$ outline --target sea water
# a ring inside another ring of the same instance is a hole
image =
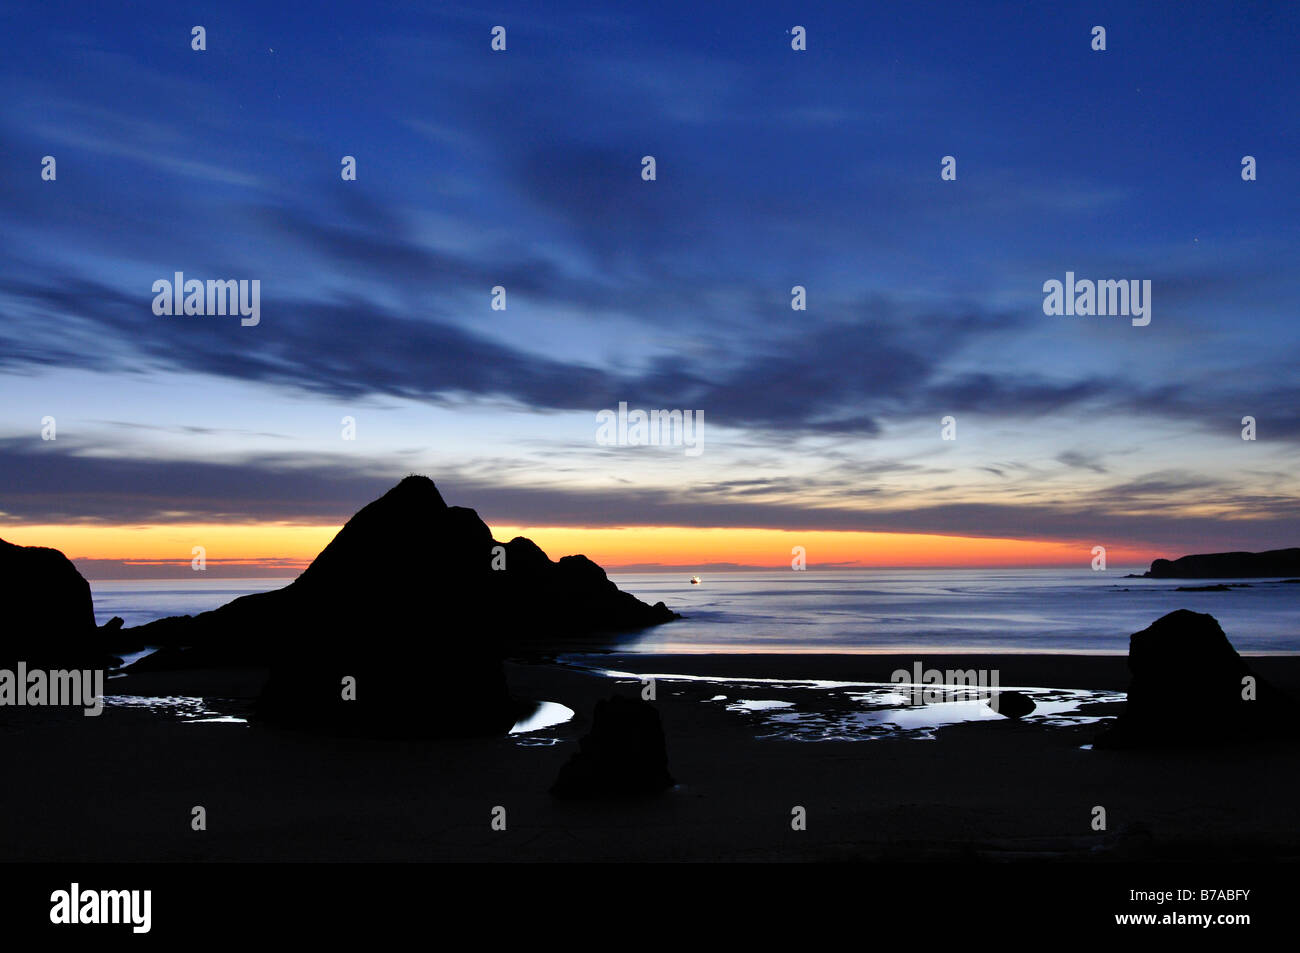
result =
[[[1176,590],[1179,586],[1208,586],[1220,581],[1129,579],[1116,570],[1094,572],[1086,567],[1079,570],[874,570],[738,572],[701,572],[702,582],[693,586],[689,573],[610,573],[611,580],[647,603],[662,601],[686,618],[633,635],[618,646],[621,651],[649,653],[854,653],[969,652],[1126,654],[1129,635],[1179,607],[1213,614],[1239,652],[1250,654],[1300,654],[1300,584],[1268,580],[1222,580],[1249,586],[1216,592]],[[131,626],[170,615],[193,614],[218,607],[238,596],[288,585],[288,578],[91,581],[98,622],[118,614]]]

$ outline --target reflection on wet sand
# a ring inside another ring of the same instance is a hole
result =
[[[622,680],[652,680],[699,694],[702,704],[717,704],[751,721],[757,737],[805,741],[848,741],[887,738],[934,740],[939,729],[959,724],[989,721],[1009,721],[989,706],[996,690],[959,685],[835,681],[812,679],[789,680],[657,673],[653,674],[597,669],[603,675]],[[1034,701],[1034,712],[1018,720],[1026,724],[1062,728],[1099,723],[1116,714],[1126,695],[1119,691],[1000,686],[1000,691],[1016,691]]]

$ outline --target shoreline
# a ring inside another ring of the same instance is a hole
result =
[[[1039,687],[1124,690],[1130,679],[1127,654],[1039,653],[918,653],[906,652],[798,654],[787,653],[635,653],[614,651],[598,653],[586,652],[556,653],[557,660],[580,659],[586,664],[606,663],[601,667],[631,671],[739,678],[820,679],[887,683],[896,668],[910,669],[912,661],[921,661],[925,667],[942,670],[955,669],[999,670],[1000,684]],[[1279,654],[1247,656],[1257,663],[1258,674],[1289,691],[1300,689],[1300,655]]]

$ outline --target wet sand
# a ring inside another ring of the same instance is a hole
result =
[[[563,703],[578,713],[572,721],[534,734],[487,740],[409,742],[337,739],[256,724],[192,723],[138,709],[112,708],[96,719],[76,711],[0,710],[0,746],[9,769],[0,793],[0,856],[10,860],[113,861],[451,861],[646,860],[650,861],[1229,860],[1300,858],[1300,801],[1295,796],[1300,746],[1244,744],[1233,749],[1130,752],[1081,750],[1097,732],[1097,725],[1054,726],[999,718],[941,728],[932,740],[901,737],[812,742],[761,737],[762,715],[731,710],[709,698],[742,696],[734,686],[703,681],[655,683],[676,788],[657,798],[598,804],[555,801],[546,791],[584,733],[595,699],[640,686],[557,663],[510,663],[511,690],[519,697]],[[622,671],[779,679],[881,681],[915,661],[911,656],[606,656],[582,661]],[[999,655],[921,657],[927,669],[998,669],[1001,685],[1122,690],[1128,682],[1123,656]],[[108,694],[204,696],[217,711],[246,715],[265,675],[263,671],[152,672],[109,680]],[[1300,657],[1252,658],[1257,673],[1300,696]],[[788,687],[780,697],[816,705],[815,687]],[[191,809],[199,804],[207,811],[207,831],[191,830]],[[1094,806],[1107,809],[1107,831],[1092,830]],[[807,810],[807,830],[791,830],[794,807]],[[492,810],[506,808],[507,830],[492,830]]]

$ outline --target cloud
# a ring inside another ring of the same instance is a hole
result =
[[[152,315],[149,289],[130,294],[97,281],[11,280],[0,283],[0,305],[8,319],[0,335],[0,365],[12,368],[58,365],[122,372],[136,369],[142,356],[152,368],[217,375],[347,399],[374,396],[400,397],[439,403],[466,396],[509,399],[534,410],[597,410],[626,400],[634,407],[704,409],[711,424],[783,432],[878,435],[883,415],[932,416],[941,410],[1029,417],[1098,401],[1136,399],[1120,382],[1096,377],[1056,382],[1033,374],[947,373],[947,357],[1013,331],[1020,318],[994,313],[945,315],[914,311],[875,296],[854,306],[859,313],[834,322],[808,321],[802,328],[747,343],[723,369],[708,354],[659,355],[645,369],[618,372],[521,350],[434,314],[415,314],[359,299],[285,299],[263,285],[261,325],[245,330],[234,318]]]
[[[383,494],[404,472],[383,473],[382,463],[371,467],[332,458],[306,455],[264,456],[240,462],[212,462],[137,459],[110,454],[109,449],[78,445],[65,438],[49,442],[23,438],[0,438],[0,510],[6,520],[30,523],[84,522],[93,523],[271,522],[341,523],[364,503]]]
[[[1100,460],[1098,456],[1070,449],[1057,455],[1056,460],[1067,467],[1088,470],[1094,473],[1103,474],[1108,472],[1107,468]]]
[[[466,466],[431,473],[448,503],[475,508],[490,525],[597,527],[661,526],[915,533],[991,538],[1072,540],[1092,545],[1153,545],[1180,552],[1235,548],[1264,549],[1292,544],[1300,531],[1300,501],[1284,497],[1254,501],[1253,519],[1206,515],[1170,501],[1166,506],[1131,505],[1140,487],[1153,493],[1199,490],[1196,498],[1217,494],[1227,502],[1233,486],[1157,474],[1138,484],[1127,482],[1053,503],[962,503],[898,506],[882,500],[867,508],[828,504],[816,495],[816,481],[782,483],[782,498],[750,500],[747,494],[705,494],[661,488],[586,488],[509,485]],[[340,525],[364,504],[381,495],[410,470],[400,461],[376,459],[363,463],[333,456],[262,456],[224,463],[106,458],[60,441],[55,445],[23,438],[0,439],[0,496],[5,520],[22,523],[101,522],[106,524],[275,521]],[[799,499],[805,488],[810,501]]]
[[[82,575],[89,580],[160,579],[180,579],[194,581],[195,571],[189,558],[178,560],[152,560],[142,559],[130,560],[72,557],[72,561]],[[245,578],[295,577],[306,567],[302,561],[269,559],[232,561],[208,559],[204,579]]]

